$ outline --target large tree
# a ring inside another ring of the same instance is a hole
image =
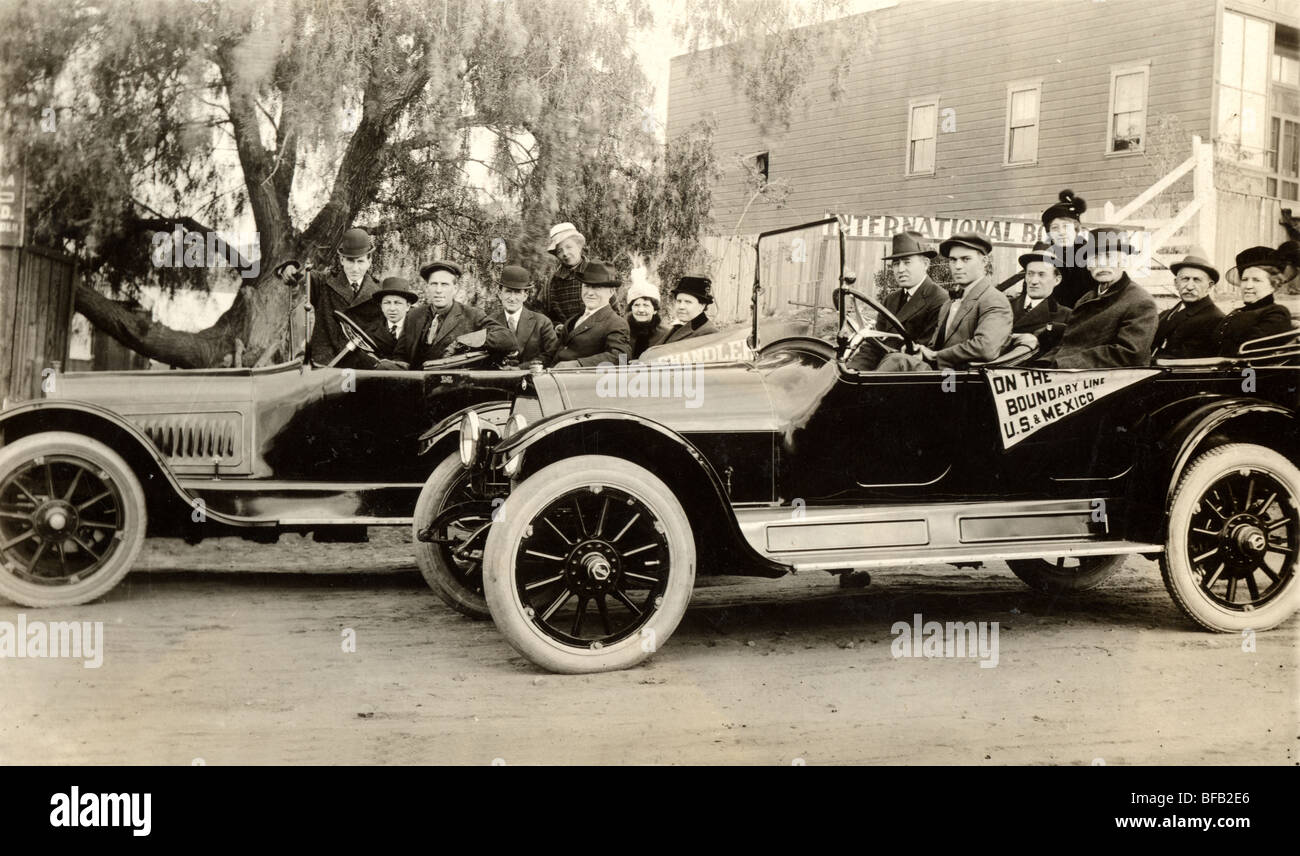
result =
[[[260,274],[240,288],[232,306],[209,329],[190,335],[141,319],[87,285],[79,286],[75,305],[92,323],[141,353],[180,367],[214,365],[242,345],[244,365],[281,356],[290,288],[271,274],[277,262],[297,257],[327,268],[342,232],[358,222],[373,227],[384,250],[409,256],[438,252],[459,258],[484,277],[506,257],[534,265],[552,218],[580,210],[595,247],[658,250],[665,228],[629,215],[660,190],[655,176],[674,155],[660,146],[643,115],[652,102],[630,42],[651,20],[642,0],[258,0],[126,0],[49,4],[31,1],[8,3],[0,13],[0,90],[5,93],[8,146],[23,149],[31,182],[29,235],[76,251],[99,281],[128,287],[177,275],[150,266],[150,242],[140,225],[179,216],[227,230],[249,211],[260,247]],[[233,151],[241,176],[222,169],[222,150]],[[675,144],[692,149],[695,136]]]

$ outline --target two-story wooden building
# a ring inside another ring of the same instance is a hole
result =
[[[1213,144],[1218,229],[1212,252],[1225,263],[1242,243],[1280,242],[1280,209],[1300,207],[1300,0],[903,0],[871,12],[875,40],[853,61],[842,98],[831,100],[829,59],[811,72],[806,108],[797,108],[790,126],[761,135],[723,62],[711,63],[707,55],[675,57],[671,65],[668,136],[709,115],[716,120],[716,145],[726,172],[714,190],[717,231],[750,233],[837,212],[852,214],[892,211],[939,217],[1036,217],[1069,186],[1091,204],[1085,222],[1102,222],[1105,202],[1121,208],[1191,155],[1193,135]],[[752,199],[754,170],[789,184],[785,208]],[[1167,218],[1194,193],[1190,174],[1160,198]],[[1163,216],[1159,204],[1141,214]]]

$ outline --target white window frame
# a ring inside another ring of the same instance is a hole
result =
[[[1148,139],[1150,107],[1149,100],[1150,69],[1151,63],[1149,59],[1129,64],[1112,66],[1110,72],[1108,107],[1106,118],[1106,133],[1105,156],[1110,157],[1120,157],[1144,153]],[[1116,84],[1119,77],[1140,72],[1143,76],[1142,108],[1143,120],[1141,143],[1138,147],[1119,151],[1114,151],[1114,127]]]
[[[904,156],[904,177],[929,176],[936,174],[937,164],[937,144],[939,133],[939,95],[911,99],[908,103],[907,132]],[[911,161],[913,137],[913,119],[916,108],[928,106],[934,108],[934,124],[931,137],[934,141],[934,156],[929,170],[913,170]]]
[[[1042,115],[1042,79],[1010,82],[1007,86],[1005,113],[1006,118],[1004,128],[1004,158],[1003,165],[1010,167],[1032,166],[1038,163],[1039,142],[1041,141]],[[1032,159],[1022,161],[1011,161],[1012,125],[1012,106],[1014,93],[1035,90],[1037,94],[1037,102],[1034,126],[1038,133]]]

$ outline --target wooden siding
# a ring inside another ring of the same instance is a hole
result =
[[[0,251],[0,399],[7,398],[11,401],[39,397],[42,370],[66,359],[73,311],[73,296],[76,268],[72,259],[51,252],[28,247],[20,249],[6,248]]]
[[[839,102],[829,100],[829,68],[820,66],[810,75],[807,107],[796,110],[790,129],[763,140],[752,122],[748,103],[733,87],[723,61],[712,68],[709,55],[674,57],[671,67],[668,132],[671,137],[707,114],[717,119],[716,151],[728,168],[713,197],[716,232],[731,235],[750,195],[731,154],[770,151],[770,179],[789,181],[791,190],[782,210],[763,200],[754,202],[738,229],[744,234],[820,217],[827,211],[858,214],[890,211],[933,216],[1038,216],[1064,186],[1074,188],[1098,213],[1106,200],[1122,206],[1190,153],[1190,135],[1210,136],[1216,6],[1214,0],[1110,0],[1106,3],[978,0],[906,0],[899,6],[875,12],[876,43],[869,59],[856,59]],[[1159,116],[1176,116],[1179,123],[1178,150],[1164,153],[1165,160],[1141,154],[1105,155],[1111,67],[1149,61],[1147,140]],[[955,109],[956,132],[938,134],[935,175],[904,177],[908,100],[935,93],[940,95],[940,111]],[[1004,166],[1007,83],[1042,79],[1038,163]]]

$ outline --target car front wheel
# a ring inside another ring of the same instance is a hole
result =
[[[603,456],[578,456],[549,465],[516,486],[488,535],[484,556],[484,591],[493,620],[512,646],[535,664],[557,673],[590,673],[626,668],[644,660],[665,643],[682,618],[693,589],[696,562],[694,540],[687,516],[671,490],[649,470],[621,459]]]
[[[468,617],[481,620],[489,618],[489,614],[483,592],[482,571],[482,551],[494,508],[490,499],[478,495],[473,487],[472,474],[462,466],[458,453],[452,453],[432,471],[420,493],[414,513],[413,530],[417,564],[425,580],[445,604]],[[420,531],[431,528],[428,541],[420,540]]]
[[[1297,584],[1297,565],[1300,560],[1300,470],[1283,456],[1267,447],[1250,444],[1228,444],[1206,451],[1187,467],[1177,485],[1170,511],[1166,549],[1161,562],[1163,579],[1176,604],[1194,621],[1208,630],[1227,632],[1270,629],[1287,619],[1300,605],[1300,588]]]
[[[147,513],[144,491],[129,465],[114,451],[94,439],[70,432],[48,432],[22,438],[0,449],[0,596],[30,608],[83,604],[106,594],[128,573],[145,540]]]

